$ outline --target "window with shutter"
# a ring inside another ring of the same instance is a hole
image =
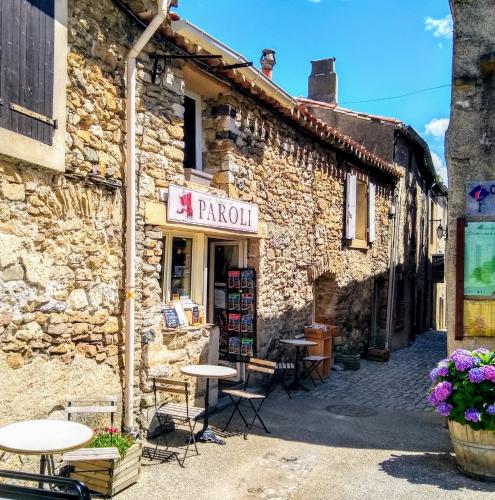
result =
[[[0,154],[58,170],[65,169],[65,109],[67,49],[67,0],[0,0]]]
[[[1,77],[0,90],[2,102],[0,121],[2,127],[42,142],[51,145],[56,122],[53,116],[54,33],[54,14],[55,0],[1,0],[1,27],[0,31],[1,41]]]
[[[368,242],[371,243],[375,241],[376,237],[376,213],[375,204],[376,188],[374,183],[369,182],[368,187]]]
[[[349,245],[353,248],[367,249],[372,242],[376,240],[376,187],[374,183],[368,180],[366,174],[350,172],[347,176],[346,191],[346,238],[350,241]]]
[[[346,239],[355,239],[356,235],[356,186],[357,178],[355,174],[349,173],[347,175],[346,198]]]

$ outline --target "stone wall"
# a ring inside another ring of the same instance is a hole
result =
[[[448,238],[447,247],[447,290],[455,290],[456,272],[456,219],[465,215],[466,182],[495,179],[494,169],[495,161],[495,132],[493,118],[495,111],[495,33],[493,29],[495,21],[495,12],[492,0],[479,0],[475,2],[452,0],[451,4],[454,21],[454,43],[453,78],[450,125],[447,135],[447,155],[449,174]],[[455,293],[450,293],[447,298],[448,322],[448,346],[450,351],[458,347],[469,349],[481,346],[495,348],[495,338],[477,337],[468,337],[461,341],[455,341]]]
[[[20,417],[15,411],[27,411],[30,417],[42,417],[59,410],[66,393],[120,393],[122,387],[124,243],[123,176],[125,161],[125,55],[140,31],[109,0],[69,2],[66,173],[59,174],[3,159],[0,168],[0,273],[0,361],[8,372],[1,380],[0,421],[10,421]],[[234,89],[204,100],[205,170],[213,174],[212,188],[193,186],[216,194],[242,199],[259,205],[261,225],[266,229],[264,239],[248,241],[249,264],[258,269],[258,303],[260,356],[274,349],[275,339],[299,332],[312,318],[313,282],[320,274],[333,273],[341,300],[337,322],[343,326],[342,345],[363,349],[368,339],[374,278],[384,274],[388,266],[390,234],[389,212],[393,186],[391,180],[371,173],[376,186],[376,240],[368,250],[350,249],[343,238],[345,173],[352,167],[367,168],[345,153],[320,142],[259,103]],[[188,186],[183,169],[183,114],[184,82],[181,62],[167,66],[154,83],[151,79],[152,65],[149,54],[163,48],[156,39],[139,57],[137,80],[137,163],[138,169],[136,335],[136,410],[143,409],[140,423],[145,427],[152,401],[152,376],[179,376],[179,366],[204,360],[215,361],[218,329],[202,327],[179,331],[166,331],[160,314],[163,244],[162,227],[145,223],[145,203],[160,201],[160,191],[171,183]],[[39,381],[51,386],[46,390],[40,389]]]

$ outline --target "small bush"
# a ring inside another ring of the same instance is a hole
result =
[[[122,433],[115,427],[106,427],[102,429],[95,429],[95,435],[87,446],[88,447],[98,448],[115,447],[118,449],[121,458],[123,458],[130,447],[135,443],[135,439],[132,437]]]

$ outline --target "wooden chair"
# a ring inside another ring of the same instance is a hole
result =
[[[248,374],[243,389],[227,389],[222,391],[229,396],[234,406],[233,411],[224,427],[224,431],[228,428],[235,414],[238,413],[245,425],[244,439],[247,439],[249,429],[253,427],[263,428],[265,432],[270,433],[259,414],[262,406],[267,396],[273,391],[273,384],[267,383],[264,389],[253,390],[249,386],[250,379],[253,372],[268,374],[272,380],[277,366],[276,362],[254,358],[250,358],[246,366]],[[250,424],[239,408],[242,406],[249,408],[254,412],[254,416]],[[260,422],[261,426],[254,425],[256,420]],[[260,402],[256,408],[255,401]]]
[[[117,411],[117,406],[118,396],[71,396],[66,398],[66,405],[65,410],[70,421],[74,415],[81,414],[103,414],[108,413],[110,417],[111,426],[114,426],[115,415]],[[95,471],[101,470],[98,462],[106,460],[116,460],[120,458],[119,450],[115,447],[109,447],[105,448],[82,448],[63,454],[62,458],[69,466],[74,462],[95,462]]]
[[[188,382],[159,378],[153,378],[153,387],[155,407],[155,411],[160,427],[166,431],[166,427],[167,423],[180,423],[187,424],[189,429],[190,435],[186,447],[182,461],[177,457],[179,464],[183,467],[188,454],[191,441],[194,445],[197,456],[199,453],[194,432],[198,419],[204,415],[204,409],[199,407],[189,405],[190,393],[189,384]],[[162,403],[160,400],[160,393],[177,394],[185,396],[185,404],[167,401]],[[169,447],[165,432],[164,434],[165,441],[167,448]],[[155,455],[158,448],[158,441],[155,448]]]

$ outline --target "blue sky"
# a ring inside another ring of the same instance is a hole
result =
[[[427,140],[441,174],[445,179],[444,154],[444,132],[448,124],[450,101],[450,88],[446,87],[414,94],[406,97],[368,102],[353,102],[392,97],[413,92],[418,90],[450,84],[452,50],[451,21],[448,0],[179,0],[178,13],[242,54],[257,65],[263,48],[276,49],[277,64],[274,70],[274,80],[292,95],[307,96],[307,80],[311,67],[309,61],[333,56],[337,58],[337,70],[339,77],[339,104],[345,107],[365,112],[398,118],[411,125]]]

